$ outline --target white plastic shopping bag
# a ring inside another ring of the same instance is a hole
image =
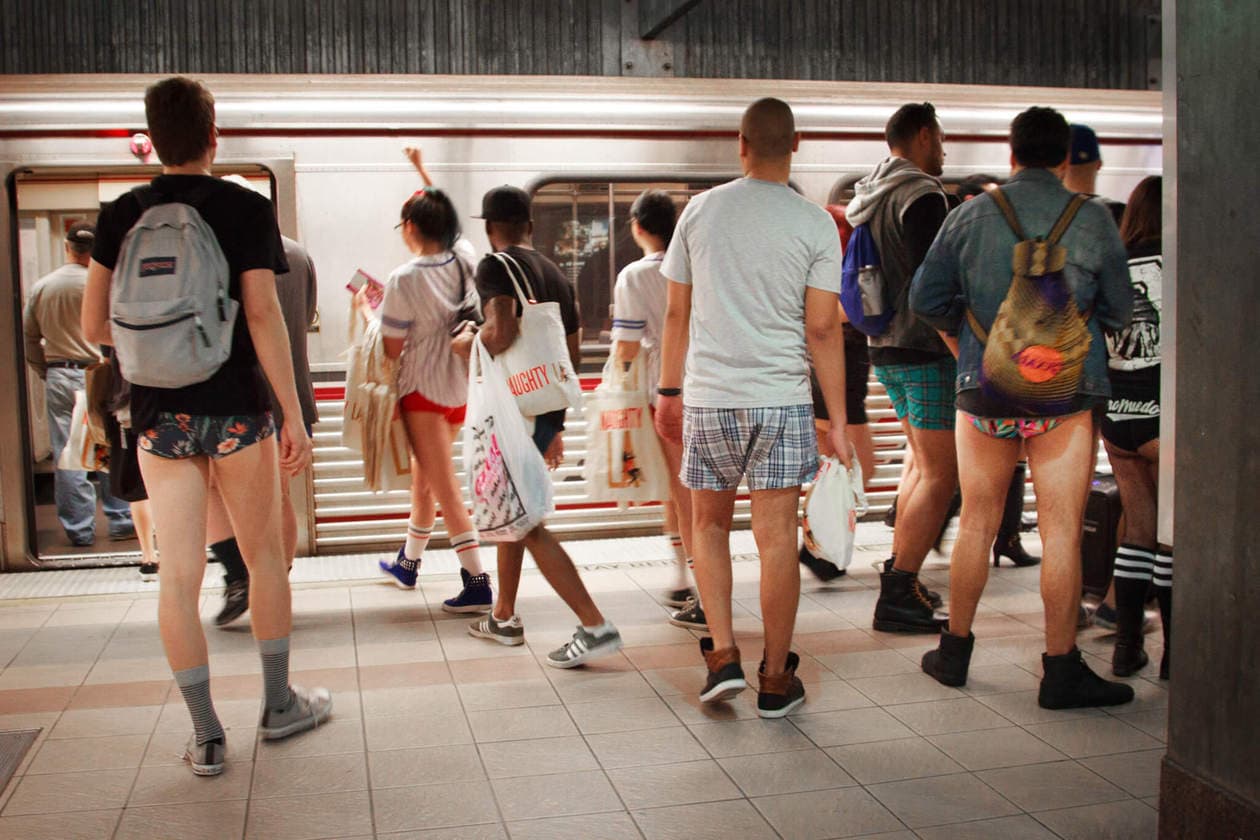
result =
[[[522,308],[519,333],[513,344],[498,357],[505,370],[505,380],[523,415],[531,417],[569,407],[582,408],[580,383],[568,352],[568,346],[558,302],[535,302],[534,293],[525,273],[515,259],[504,253],[494,253],[511,279]]]
[[[76,390],[68,438],[56,464],[57,469],[71,471],[90,471],[107,470],[108,464],[109,447],[98,444],[93,438],[87,410],[87,399],[85,390]]]
[[[545,463],[527,428],[527,423],[508,387],[502,364],[486,351],[479,337],[474,340],[470,361],[468,399],[463,451],[473,508],[473,523],[483,541],[506,542],[519,540],[543,521],[554,509],[552,481]]]
[[[860,465],[855,454],[851,458],[852,468],[847,470],[837,457],[821,458],[819,471],[805,498],[802,526],[806,548],[816,557],[830,561],[841,569],[847,568],[851,561],[855,540],[857,517],[866,513],[867,507]]]
[[[641,503],[668,500],[670,491],[668,467],[653,427],[647,394],[643,386],[643,364],[641,353],[625,372],[621,363],[611,356],[605,366],[601,384],[586,397],[587,449],[584,468],[587,496],[593,501],[613,501],[621,503]]]

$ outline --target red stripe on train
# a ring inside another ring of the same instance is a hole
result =
[[[314,387],[315,400],[319,401],[332,402],[345,400],[345,386],[340,386]],[[593,391],[601,382],[601,377],[585,377],[579,379],[581,391]]]

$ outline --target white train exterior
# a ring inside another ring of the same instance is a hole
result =
[[[480,223],[472,218],[486,189],[505,183],[572,193],[575,208],[605,194],[613,216],[624,192],[648,183],[701,186],[740,174],[734,136],[743,107],[760,96],[775,95],[792,103],[804,138],[793,166],[793,183],[810,199],[825,204],[845,178],[862,174],[886,154],[883,124],[899,103],[933,101],[946,133],[946,179],[1009,172],[1006,126],[1017,112],[1032,104],[1053,106],[1096,129],[1104,145],[1099,192],[1123,201],[1139,179],[1162,171],[1162,117],[1158,92],[817,82],[541,77],[351,77],[227,76],[204,78],[218,100],[219,166],[273,186],[282,232],[306,244],[319,273],[319,327],[308,338],[322,417],[316,429],[316,467],[302,503],[300,553],[337,553],[398,544],[406,527],[406,493],[371,494],[363,488],[355,454],[339,447],[340,388],[349,310],[345,284],[357,268],[382,277],[408,257],[394,228],[401,203],[420,183],[400,149],[419,144],[436,183],[450,194],[464,217],[465,233],[480,253],[488,248]],[[142,95],[153,76],[8,77],[0,81],[0,169],[5,187],[0,236],[10,257],[0,269],[8,296],[0,309],[0,428],[5,429],[0,456],[0,570],[44,567],[35,550],[31,470],[35,459],[39,395],[31,393],[22,359],[20,319],[24,288],[53,251],[56,213],[86,212],[156,172],[156,157],[145,165],[130,151],[132,133],[144,130]],[[566,434],[567,465],[557,472],[556,530],[565,535],[626,533],[657,527],[659,506],[620,510],[585,502],[580,470],[585,431],[580,417],[572,416]],[[881,506],[893,498],[904,441],[881,389],[872,381],[870,411],[880,459],[872,501]],[[598,324],[588,324],[587,353],[594,363],[602,352]],[[111,555],[85,559],[112,563]]]

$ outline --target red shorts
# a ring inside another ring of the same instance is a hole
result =
[[[458,425],[463,423],[466,415],[466,405],[452,407],[440,405],[429,400],[418,392],[411,392],[401,398],[400,403],[402,410],[408,412],[420,412],[435,413],[441,415],[449,424]]]

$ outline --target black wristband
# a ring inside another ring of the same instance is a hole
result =
[[[673,388],[657,387],[657,393],[659,396],[672,397],[676,397],[681,395],[683,389],[675,387]]]

